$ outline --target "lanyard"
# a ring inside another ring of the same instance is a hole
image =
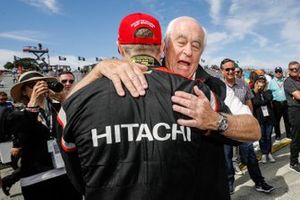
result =
[[[46,105],[45,104],[45,109],[40,110],[39,115],[40,119],[41,118],[43,126],[44,124],[49,130],[51,136],[53,132],[53,119],[52,110],[52,106],[48,98],[47,98],[45,103]]]
[[[263,93],[260,93],[261,100],[265,100],[264,99]]]
[[[280,89],[283,87],[283,80],[280,84],[278,80],[275,80],[275,81],[277,85]]]

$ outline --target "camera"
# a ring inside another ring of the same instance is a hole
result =
[[[62,91],[64,87],[63,84],[59,83],[61,82],[55,81],[48,81],[47,84],[48,84],[48,88],[53,91],[56,92],[60,92]]]

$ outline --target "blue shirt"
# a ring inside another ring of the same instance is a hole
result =
[[[286,98],[283,85],[285,78],[283,78],[279,79],[275,77],[269,82],[268,87],[268,89],[272,91],[273,99],[273,100],[281,102],[286,100]]]

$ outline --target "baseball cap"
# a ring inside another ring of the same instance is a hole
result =
[[[276,67],[274,71],[277,72],[282,72],[282,68],[280,67]]]
[[[262,80],[267,81],[265,76],[263,75],[257,75],[254,79],[254,83],[259,80]]]
[[[162,38],[161,29],[160,25],[157,19],[156,20],[153,16],[143,13],[134,13],[124,17],[121,22],[119,28],[118,36],[118,40],[119,44],[137,44],[156,45],[160,45],[161,43]],[[139,38],[135,37],[135,32],[141,28],[146,28],[152,31],[153,35],[152,37],[146,38]]]

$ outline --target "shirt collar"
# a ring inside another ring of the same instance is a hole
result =
[[[276,81],[281,82],[285,81],[284,80],[284,77],[283,77],[279,79],[276,77],[274,77]]]

